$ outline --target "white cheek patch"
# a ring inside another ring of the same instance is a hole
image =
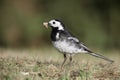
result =
[[[52,27],[57,28],[59,29],[57,30],[64,30],[64,28],[59,21],[52,20],[48,22],[50,23]],[[52,23],[55,22],[54,24]]]

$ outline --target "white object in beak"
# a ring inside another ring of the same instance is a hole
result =
[[[48,22],[43,22],[43,24],[47,29],[48,27]]]

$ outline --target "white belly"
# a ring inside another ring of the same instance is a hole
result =
[[[55,48],[57,48],[60,52],[67,53],[71,53],[69,54],[76,53],[85,53],[87,52],[82,49],[80,49],[73,44],[71,44],[65,40],[63,41],[58,41],[52,42]]]

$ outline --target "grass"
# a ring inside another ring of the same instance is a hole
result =
[[[109,57],[115,60],[115,63],[111,64],[103,60],[84,55],[85,54],[81,54],[78,56],[74,56],[73,62],[70,65],[67,61],[62,70],[60,69],[61,65],[63,59],[61,54],[59,54],[53,49],[49,49],[52,51],[45,50],[47,49],[35,50],[12,50],[6,49],[8,50],[1,50],[0,61],[0,80],[120,80],[120,69],[119,58],[118,54],[114,55],[114,57]],[[115,51],[114,53],[116,53]]]

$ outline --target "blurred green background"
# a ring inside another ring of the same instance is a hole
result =
[[[51,46],[50,37],[50,27],[49,29],[45,29],[42,24],[44,21],[48,21],[52,19],[60,19],[65,25],[69,30],[74,35],[80,39],[83,43],[91,48],[99,49],[98,48],[105,50],[116,49],[120,49],[120,1],[118,0],[0,0],[0,47],[3,48],[13,48],[32,47],[36,47],[40,48],[48,46]]]

